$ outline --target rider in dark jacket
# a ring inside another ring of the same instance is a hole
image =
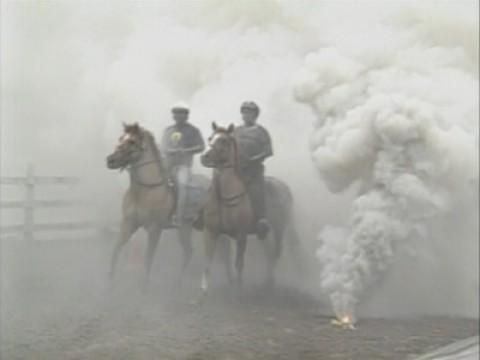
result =
[[[270,136],[267,130],[262,126],[257,124],[260,109],[256,103],[251,101],[246,101],[241,106],[241,112],[244,125],[235,128],[234,135],[238,143],[239,151],[239,155],[240,173],[246,184],[250,195],[256,221],[256,227],[257,233],[260,238],[265,238],[269,230],[269,225],[266,217],[264,167],[263,163],[265,159],[273,155],[272,145]]]

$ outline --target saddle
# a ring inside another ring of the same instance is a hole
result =
[[[204,206],[207,200],[209,181],[205,176],[198,174],[193,174],[190,181],[186,186],[186,197],[185,208],[183,212],[184,216],[183,222],[187,224],[192,224],[197,218],[199,213]],[[178,184],[174,181],[170,181],[170,188],[174,195],[174,205],[170,214],[170,222],[169,227],[175,227],[172,222],[173,215],[176,213],[177,205]]]

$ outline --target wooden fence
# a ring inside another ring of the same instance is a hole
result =
[[[23,209],[23,223],[12,225],[4,225],[0,226],[0,235],[23,235],[25,240],[33,240],[35,232],[48,231],[61,231],[95,229],[99,227],[97,223],[91,221],[73,222],[43,223],[35,223],[35,210],[41,208],[52,208],[77,207],[83,205],[78,201],[56,199],[50,200],[37,200],[35,195],[37,187],[46,185],[57,186],[67,186],[72,187],[80,184],[80,179],[74,177],[52,176],[37,176],[34,172],[34,168],[31,164],[27,169],[26,176],[22,177],[0,177],[0,184],[2,187],[0,194],[4,193],[5,186],[15,186],[24,188],[24,200],[18,201],[0,201],[0,209]]]

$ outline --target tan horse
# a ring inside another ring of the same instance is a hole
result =
[[[212,184],[209,191],[207,203],[203,210],[203,219],[206,260],[201,286],[205,295],[209,286],[210,271],[217,243],[225,234],[236,240],[236,254],[235,265],[238,284],[241,284],[247,236],[255,233],[254,219],[252,207],[245,183],[239,174],[238,167],[237,145],[235,139],[232,135],[234,128],[233,124],[226,128],[218,127],[214,122],[212,125],[214,133],[209,139],[209,148],[202,156],[201,160],[204,166],[213,168],[213,175]],[[285,183],[267,176],[265,189],[266,193],[267,217],[272,227],[273,246],[270,246],[268,239],[261,240],[267,251],[267,284],[273,284],[274,276],[274,269],[282,250],[282,243],[286,228],[290,229],[290,234],[294,246],[299,245],[299,240],[292,221],[292,216],[293,201],[290,190]],[[224,246],[226,258],[227,274],[230,280],[229,248]]]
[[[107,157],[107,167],[111,169],[128,169],[130,176],[130,185],[123,198],[121,227],[118,241],[114,247],[110,271],[110,278],[113,282],[118,255],[121,249],[138,229],[143,228],[148,233],[148,247],[145,262],[146,271],[145,286],[147,286],[155,251],[163,229],[169,227],[170,217],[174,209],[175,203],[174,193],[168,184],[168,176],[163,164],[161,155],[156,145],[153,134],[136,124],[131,125],[124,125],[124,134],[121,136],[114,152]],[[178,228],[179,239],[183,250],[183,272],[186,268],[192,256],[191,225],[186,225]]]

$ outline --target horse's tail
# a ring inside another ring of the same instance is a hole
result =
[[[285,237],[287,240],[287,245],[289,248],[289,253],[291,254],[291,258],[295,267],[300,274],[305,274],[306,270],[304,261],[305,257],[304,249],[296,226],[295,215],[292,207],[291,215],[287,224],[285,235]]]
[[[275,219],[277,219],[277,225],[279,232],[276,242],[277,242],[276,247],[275,256],[278,260],[282,252],[282,248],[286,248],[287,252],[291,254],[294,265],[299,271],[303,271],[304,266],[303,265],[303,249],[299,234],[296,227],[294,198],[290,188],[286,183],[276,178],[267,176],[266,181],[270,184],[270,188],[274,197],[279,200],[277,211],[281,211],[281,215]]]
[[[288,252],[291,256],[294,265],[300,274],[304,274],[306,269],[305,270],[304,261],[305,259],[303,246],[301,240],[299,233],[297,229],[297,224],[295,212],[295,203],[293,195],[290,188],[288,187],[289,206],[288,211],[288,215],[286,227],[285,232],[285,237],[287,241]]]

